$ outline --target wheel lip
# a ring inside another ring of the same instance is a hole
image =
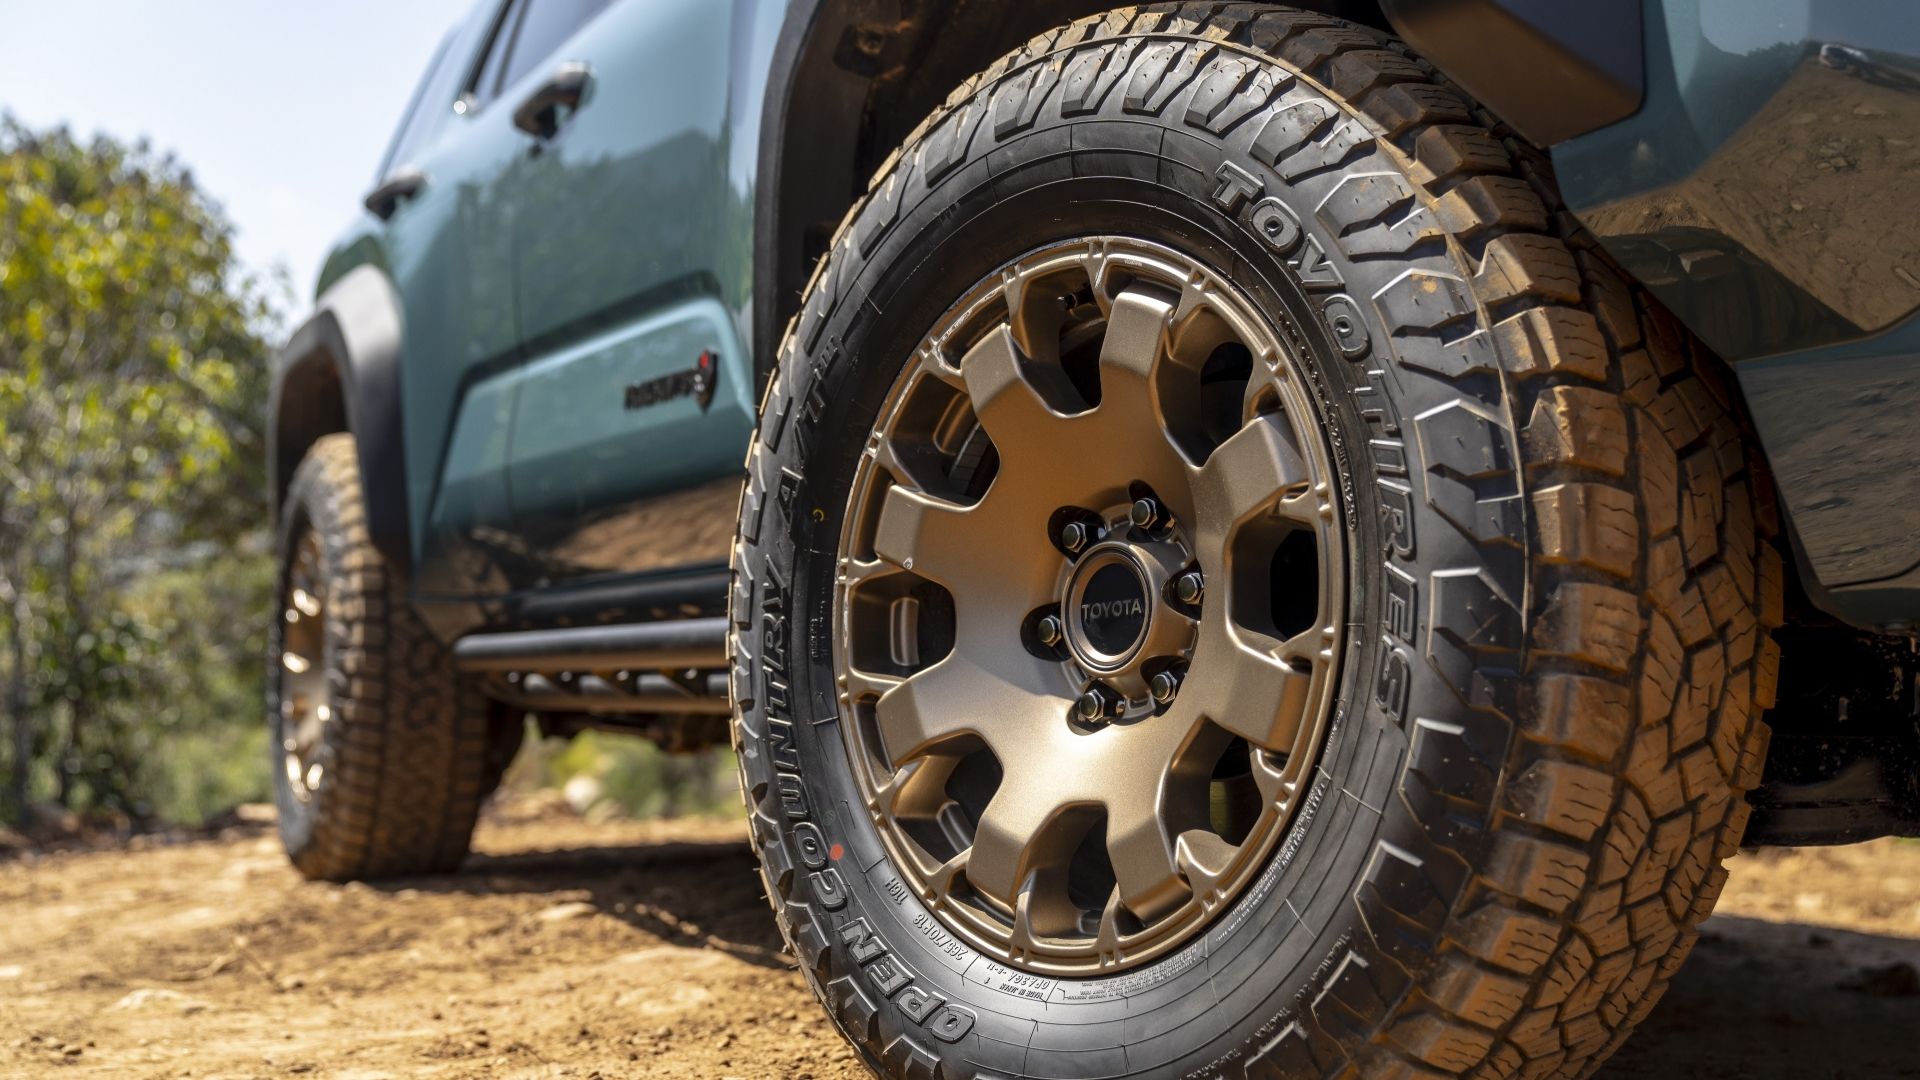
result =
[[[1332,733],[1336,701],[1341,691],[1350,587],[1346,572],[1352,521],[1342,508],[1338,464],[1310,360],[1315,355],[1281,311],[1269,317],[1243,290],[1204,261],[1156,241],[1112,235],[1088,235],[1052,241],[1010,259],[969,287],[943,312],[903,366],[879,408],[867,449],[856,463],[839,548],[840,573],[834,587],[832,654],[842,714],[854,718],[860,677],[848,674],[849,597],[859,581],[847,571],[855,561],[856,527],[887,487],[873,482],[881,433],[896,424],[905,399],[927,374],[925,363],[937,355],[959,356],[953,338],[1001,300],[1001,292],[1016,272],[1040,277],[1091,258],[1176,288],[1189,273],[1206,279],[1233,310],[1217,310],[1243,341],[1259,340],[1270,345],[1267,357],[1284,412],[1301,433],[1316,491],[1323,495],[1317,537],[1325,678],[1317,681],[1300,743],[1308,752],[1289,756],[1289,797],[1274,826],[1265,828],[1258,847],[1238,858],[1232,887],[1196,892],[1177,916],[1181,925],[1174,934],[1140,946],[1136,935],[1123,941],[1124,950],[1110,953],[1045,939],[1008,949],[1004,927],[970,905],[946,903],[923,880],[937,869],[916,858],[875,801],[876,775],[892,769],[855,722],[845,726],[843,742],[874,827],[890,859],[941,926],[992,959],[1023,971],[1051,977],[1113,975],[1189,947],[1258,881],[1287,836],[1306,823],[1299,813],[1311,804],[1313,770]],[[1068,649],[1067,669],[1088,675]],[[984,894],[980,898],[1005,915],[1004,905]],[[1073,571],[1071,564],[1062,572],[1062,586]]]

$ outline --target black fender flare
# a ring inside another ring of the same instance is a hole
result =
[[[1378,0],[1395,33],[1523,136],[1540,146],[1549,146],[1627,118],[1641,107],[1645,83],[1641,3],[1637,0],[1573,3],[1562,0]]]
[[[782,227],[782,222],[797,217],[796,195],[782,190],[783,164],[788,142],[788,116],[802,64],[819,60],[808,54],[824,47],[815,35],[817,18],[825,0],[790,0],[779,32],[764,84],[755,188],[752,272],[753,309],[750,327],[757,379],[769,377],[783,330],[781,320],[797,303],[797,293],[783,305],[783,286],[804,272],[804,253]],[[835,176],[829,185],[847,178]]]
[[[369,539],[395,569],[404,574],[411,569],[412,555],[401,375],[404,318],[400,297],[383,270],[364,264],[346,273],[320,297],[314,314],[298,328],[274,359],[268,412],[269,480],[276,519],[283,506],[293,472],[315,440],[336,432],[351,432],[357,447]]]

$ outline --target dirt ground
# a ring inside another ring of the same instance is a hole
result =
[[[232,828],[218,838],[140,848],[60,854],[0,863],[0,1076],[225,1077],[768,1077],[837,1080],[867,1075],[830,1029],[781,951],[738,824],[701,822],[588,824],[551,805],[519,803],[492,812],[478,834],[479,854],[460,875],[369,886],[301,883],[287,866],[269,827]],[[1699,950],[1653,1017],[1603,1075],[1611,1080],[1920,1077],[1920,844],[1885,841],[1853,848],[1744,854]]]

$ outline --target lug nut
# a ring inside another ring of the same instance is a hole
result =
[[[1165,508],[1156,498],[1149,496],[1136,500],[1132,505],[1129,512],[1129,519],[1135,527],[1145,530],[1157,529],[1168,521],[1169,516]]]
[[[1036,634],[1039,641],[1044,645],[1050,647],[1057,646],[1064,637],[1064,627],[1062,621],[1058,616],[1049,614],[1042,617],[1036,625]]]
[[[1078,553],[1094,540],[1094,527],[1087,522],[1079,521],[1070,521],[1061,528],[1061,542],[1069,552]]]
[[[1189,571],[1179,575],[1173,582],[1173,592],[1176,599],[1185,604],[1196,604],[1202,599],[1204,592],[1204,580],[1199,571]]]
[[[1184,677],[1182,672],[1177,668],[1163,671],[1154,675],[1149,682],[1149,691],[1154,701],[1163,705],[1172,701],[1178,693]]]
[[[1095,684],[1082,694],[1076,703],[1076,712],[1083,721],[1092,722],[1108,720],[1118,715],[1124,703],[1115,692],[1103,684]]]

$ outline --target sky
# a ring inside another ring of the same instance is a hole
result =
[[[0,34],[8,42],[0,67],[0,108],[35,129],[64,124],[83,136],[101,132],[129,142],[145,136],[156,150],[172,151],[236,225],[240,258],[263,274],[284,266],[294,292],[288,317],[296,324],[309,304],[320,263],[332,240],[353,217],[410,95],[441,38],[475,0],[329,0],[317,4],[276,0],[0,0]]]

